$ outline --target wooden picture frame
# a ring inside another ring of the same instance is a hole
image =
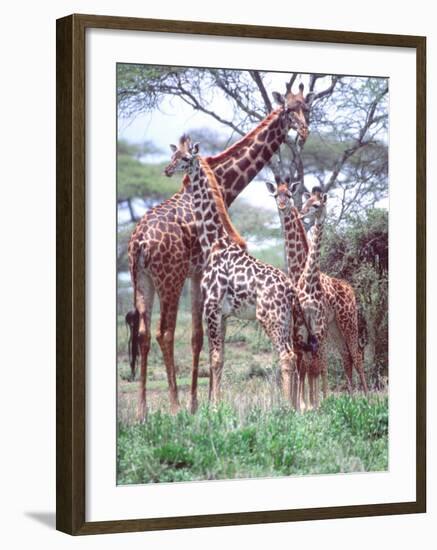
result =
[[[57,21],[57,200],[57,407],[56,411],[57,457],[57,529],[72,535],[91,534],[279,522],[426,512],[426,272],[426,43],[425,37],[257,26],[86,15],[71,15]],[[85,143],[85,33],[89,28],[252,38],[391,47],[413,49],[416,53],[416,137],[417,253],[416,274],[417,278],[416,373],[416,499],[410,502],[285,510],[281,510],[156,518],[86,522],[86,488],[85,448],[86,410],[85,388],[86,244],[85,221],[86,194],[85,181],[86,152]]]

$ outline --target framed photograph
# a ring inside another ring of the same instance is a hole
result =
[[[414,513],[426,511],[426,385],[425,236],[426,208],[426,41],[425,37],[82,15],[73,15],[57,20],[57,529],[73,535]]]

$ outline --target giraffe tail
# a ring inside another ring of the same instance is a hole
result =
[[[128,311],[125,317],[125,321],[129,332],[128,347],[129,362],[131,370],[131,380],[134,380],[136,372],[136,367],[139,349],[139,312],[135,309]]]
[[[128,345],[128,349],[129,363],[131,371],[131,380],[134,380],[136,372],[137,359],[139,354],[139,325],[140,317],[139,312],[136,307],[137,279],[137,272],[140,253],[133,256],[133,260],[131,266],[131,278],[133,286],[133,293],[134,309],[128,311],[125,317],[125,322],[129,332]],[[144,257],[144,252],[141,253]]]

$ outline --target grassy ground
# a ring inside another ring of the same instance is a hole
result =
[[[208,371],[206,348],[201,357],[199,388],[199,410],[194,416],[188,413],[188,404],[191,362],[190,334],[191,316],[184,298],[177,325],[175,353],[182,410],[176,417],[169,414],[167,383],[162,357],[157,342],[153,341],[149,359],[147,394],[149,411],[147,423],[138,424],[135,417],[138,381],[130,382],[127,352],[127,332],[121,316],[119,320],[118,343],[118,484],[240,478],[370,471],[382,471],[388,469],[388,393],[371,393],[367,398],[358,394],[351,397],[342,393],[345,382],[340,362],[332,355],[330,362],[330,387],[332,395],[322,403],[320,410],[296,414],[283,402],[277,378],[277,362],[270,343],[256,323],[229,322],[227,333],[225,366],[222,384],[223,400],[217,409],[210,408],[207,403]],[[118,311],[127,311],[125,304]],[[156,326],[157,312],[152,323]]]

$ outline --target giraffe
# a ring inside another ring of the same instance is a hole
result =
[[[295,358],[290,339],[292,327],[292,308],[295,295],[295,291],[288,278],[282,271],[249,255],[244,241],[233,226],[228,214],[218,183],[211,168],[206,160],[198,155],[198,144],[192,145],[188,136],[182,136],[178,147],[172,145],[173,154],[170,163],[164,172],[169,176],[181,170],[189,177],[199,241],[205,260],[201,284],[204,301],[204,314],[208,333],[210,360],[210,386],[209,397],[215,405],[220,400],[220,388],[224,359],[224,346],[226,319],[231,316],[246,319],[256,319],[261,325],[277,351],[279,357],[284,397],[297,407],[297,401],[292,401],[296,367]]]
[[[348,372],[348,365],[358,352],[356,340],[358,317],[355,292],[348,282],[320,273],[321,288],[330,306],[330,315],[328,321],[328,335],[337,345],[342,355],[345,371]],[[297,286],[300,277],[304,269],[308,253],[308,243],[305,230],[298,211],[293,204],[293,196],[300,185],[300,181],[291,182],[289,177],[283,180],[277,179],[275,183],[265,182],[269,193],[275,198],[280,219],[284,240],[285,250],[286,270],[293,284]],[[295,307],[294,316],[294,342],[299,373],[301,399],[308,405],[304,385],[307,371],[311,366],[312,355],[307,352],[311,350],[311,344],[308,340],[309,334],[301,315],[300,308]],[[353,363],[360,377],[364,391],[367,392],[367,385],[362,370],[362,352],[359,359],[353,359]],[[327,363],[320,365],[323,378],[323,396],[327,396]]]
[[[137,224],[131,236],[128,246],[128,257],[133,290],[134,310],[128,314],[127,321],[131,330],[131,377],[135,374],[136,356],[140,354],[140,373],[137,417],[142,421],[146,416],[146,397],[147,362],[151,339],[151,316],[155,292],[158,296],[160,304],[160,318],[156,337],[162,351],[168,379],[171,412],[176,412],[179,408],[174,359],[174,337],[179,299],[185,280],[191,277],[192,329],[192,379],[190,393],[190,408],[193,413],[197,408],[197,382],[200,351],[203,345],[202,306],[200,283],[203,265],[202,251],[198,240],[195,220],[192,209],[192,198],[188,188],[188,178],[184,178],[180,190],[167,200],[148,211]],[[220,154],[206,158],[211,167],[222,190],[227,208],[239,194],[268,162],[286,138],[290,129],[296,130],[300,144],[306,141],[308,135],[307,114],[308,108],[303,95],[303,85],[299,85],[299,93],[294,94],[288,86],[284,95],[276,92],[272,95],[279,106],[264,118],[253,130]]]
[[[295,288],[304,269],[308,253],[308,244],[305,230],[298,211],[294,206],[293,196],[300,185],[300,181],[292,182],[288,176],[283,182],[280,178],[275,178],[275,184],[269,181],[265,182],[268,191],[274,197],[279,215],[284,242],[285,260],[285,269],[288,276]],[[311,352],[315,343],[309,339],[309,334],[303,318],[301,309],[296,301],[293,312],[294,324],[293,344],[297,359],[297,368],[299,375],[299,398],[304,402],[306,409],[308,406],[304,383],[311,359]]]
[[[319,398],[318,377],[321,372],[323,376],[323,396],[327,395],[327,366],[326,347],[328,334],[336,343],[342,356],[344,369],[347,377],[349,391],[353,390],[352,379],[353,368],[355,368],[360,378],[364,393],[368,391],[367,384],[365,378],[358,338],[358,315],[355,294],[351,286],[345,281],[331,277],[319,271],[320,250],[326,213],[327,196],[320,187],[314,187],[311,194],[305,193],[306,201],[302,208],[300,217],[311,217],[315,220],[312,238],[304,267],[297,284],[299,302],[305,327],[309,335],[308,344],[312,344],[314,359],[309,365],[310,398],[311,404],[317,408],[319,404]],[[296,223],[301,222],[297,217]]]

